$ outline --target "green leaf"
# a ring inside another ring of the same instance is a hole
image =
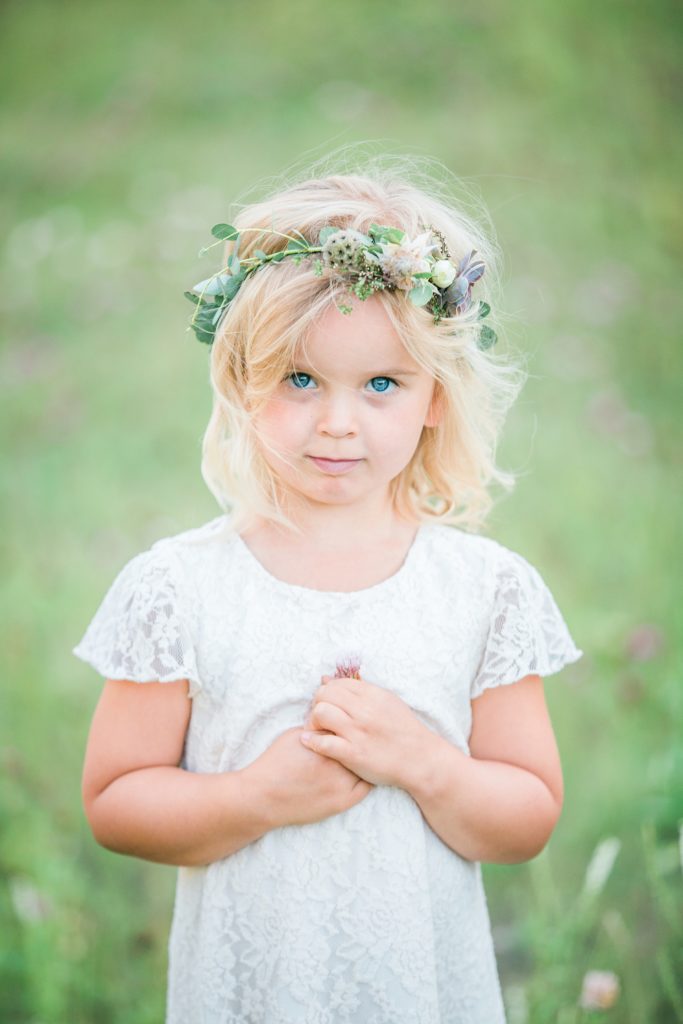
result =
[[[328,238],[332,235],[336,233],[341,229],[337,227],[330,226],[326,226],[321,229],[319,236],[319,244],[324,245]]]
[[[286,254],[281,250],[273,254],[271,258],[271,262],[279,262],[283,260]]]
[[[266,253],[262,250],[257,248],[254,252],[254,254],[258,259],[263,260],[267,259],[268,257]]]
[[[483,301],[480,301],[479,306],[478,319],[483,319],[489,315],[491,308],[489,304]]]
[[[397,244],[403,241],[405,237],[405,233],[399,229],[387,226],[378,225],[373,222],[370,226],[369,233],[373,239]]]
[[[308,249],[310,244],[306,241],[302,242],[298,240],[290,240],[288,243],[285,251],[290,252],[300,252]]]
[[[205,320],[198,318],[193,322],[191,323],[191,327],[199,341],[208,344],[212,344],[215,336],[215,331],[212,325],[207,323]]]
[[[235,275],[239,274],[241,266],[239,258],[233,253],[228,260],[228,266],[232,274]]]
[[[192,291],[202,296],[214,296],[223,293],[224,283],[230,279],[228,274],[219,274],[203,281],[193,287]]]
[[[184,291],[184,296],[196,305],[199,305],[201,301],[199,296],[189,291]]]
[[[494,345],[497,340],[497,334],[487,325],[482,325],[477,343],[479,348],[483,350],[486,350]]]
[[[222,223],[213,226],[210,233],[216,238],[222,240],[236,240],[239,236],[239,232],[231,225]]]
[[[241,272],[233,277],[225,277],[221,292],[226,302],[232,300],[239,290],[245,277],[244,273]]]
[[[427,282],[422,282],[411,289],[408,293],[408,298],[415,306],[423,306],[432,298],[434,287]]]

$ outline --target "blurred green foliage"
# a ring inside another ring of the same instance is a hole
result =
[[[529,864],[484,869],[510,1024],[573,1024],[595,1016],[579,1006],[582,977],[588,969],[614,970],[623,990],[609,1017],[620,1024],[665,1024],[683,1020],[680,829],[682,816],[680,559],[681,459],[681,134],[676,130],[681,98],[681,7],[670,0],[651,5],[573,0],[561,5],[483,0],[477,5],[387,2],[218,4],[7,1],[0,7],[1,304],[7,331],[0,352],[1,421],[6,441],[2,476],[2,617],[8,682],[0,694],[0,1018],[8,1024],[150,1024],[161,1020],[174,871],[110,854],[94,845],[80,810],[79,777],[87,726],[99,692],[98,679],[69,653],[123,561],[159,537],[201,523],[218,512],[199,475],[200,440],[210,408],[205,350],[188,333],[184,289],[201,275],[195,255],[234,198],[292,164],[357,140],[380,140],[374,150],[435,156],[481,193],[491,212],[505,256],[505,308],[514,316],[511,342],[526,355],[530,379],[509,421],[500,461],[521,474],[517,490],[496,505],[489,531],[540,567],[586,656],[545,687],[565,766],[566,808],[548,849]],[[583,875],[596,847],[609,837],[620,841],[614,867],[598,891],[587,890]]]

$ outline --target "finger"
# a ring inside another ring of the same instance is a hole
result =
[[[326,686],[335,685],[340,685],[352,692],[360,693],[366,682],[362,679],[358,679],[354,677],[333,676],[325,675],[321,678],[322,685]]]
[[[349,746],[348,741],[339,736],[330,733],[324,734],[315,732],[303,731],[300,737],[302,743],[309,749],[317,753],[334,759],[343,762],[344,753],[348,753]]]
[[[311,723],[314,727],[319,727],[327,729],[337,733],[345,733],[352,722],[352,717],[343,709],[331,703],[324,701],[320,701],[314,705],[309,716]]]
[[[340,680],[321,685],[315,692],[312,699],[312,704],[322,701],[333,703],[349,711],[358,700],[360,695],[348,687],[340,684]]]

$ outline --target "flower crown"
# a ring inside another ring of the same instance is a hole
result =
[[[432,227],[411,240],[401,229],[372,223],[366,235],[356,230],[327,226],[321,229],[317,245],[312,245],[299,231],[295,232],[299,237],[259,228],[239,230],[228,224],[215,225],[211,232],[216,239],[236,243],[225,267],[183,294],[196,305],[190,326],[200,341],[212,345],[219,322],[245,280],[261,267],[290,258],[298,265],[306,257],[314,256],[314,273],[321,277],[326,266],[350,278],[349,292],[364,301],[378,290],[403,290],[412,304],[429,308],[436,324],[444,317],[459,315],[470,308],[472,287],[484,274],[485,266],[473,250],[456,264],[452,262],[443,234]],[[240,259],[238,253],[241,235],[248,231],[277,235],[287,240],[286,248],[270,253],[256,248],[253,256]],[[481,323],[477,343],[482,350],[495,344],[497,336],[490,326]],[[482,321],[490,312],[490,305],[480,300],[477,319]],[[337,307],[344,314],[350,314],[354,307],[342,304]]]

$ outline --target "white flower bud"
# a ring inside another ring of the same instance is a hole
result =
[[[434,264],[431,275],[431,280],[437,287],[442,288],[448,287],[453,281],[456,275],[456,269],[449,260],[439,260]]]

